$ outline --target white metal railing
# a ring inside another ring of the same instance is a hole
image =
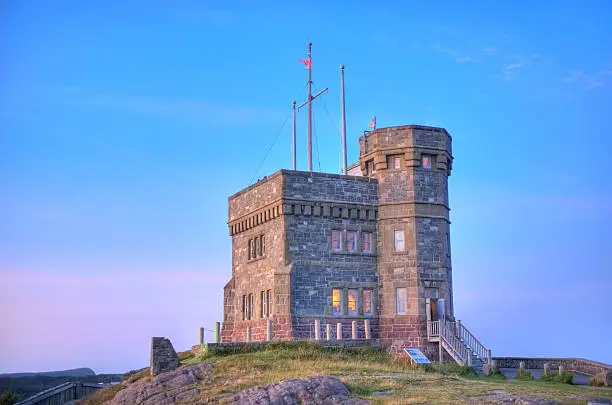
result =
[[[471,365],[471,353],[455,333],[455,326],[453,322],[447,322],[440,319],[439,324],[440,335],[442,341],[448,349],[450,349],[449,353],[456,361],[462,365]]]
[[[491,350],[486,348],[460,321],[456,321],[456,334],[463,342],[467,346],[484,362],[486,363],[490,362],[491,358]]]
[[[427,322],[428,326],[428,337],[439,337],[440,333],[440,321],[429,321]]]

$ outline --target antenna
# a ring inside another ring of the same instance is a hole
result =
[[[341,137],[342,147],[342,174],[347,175],[347,161],[346,138],[346,125],[345,104],[345,100],[344,77],[344,65],[341,65],[341,88],[342,96],[341,100],[342,106],[342,133]]]
[[[296,167],[296,101],[293,101],[292,106],[293,123],[292,144],[292,158],[293,166],[292,166],[294,171],[297,170]]]
[[[298,111],[302,107],[307,104],[308,106],[308,171],[312,173],[312,107],[311,102],[317,97],[328,90],[328,87],[318,93],[314,96],[312,96],[312,52],[311,54],[312,43],[308,41],[308,54],[307,59],[302,61],[308,70],[308,99],[298,107]]]

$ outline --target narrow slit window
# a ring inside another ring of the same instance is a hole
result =
[[[246,299],[247,299],[246,295],[243,295],[242,298],[242,320],[246,320],[247,319]]]
[[[357,249],[357,233],[353,231],[347,231],[346,234],[347,251],[351,252],[355,252]]]
[[[401,158],[399,157],[394,157],[393,160],[393,168],[396,169],[400,169],[401,167]]]
[[[358,313],[358,301],[357,303],[358,291],[356,290],[348,290],[348,315],[351,316],[356,316]]]
[[[402,230],[398,230],[394,231],[394,245],[395,251],[404,251],[405,249],[404,231]]]
[[[266,313],[268,317],[272,315],[272,302],[271,304],[272,296],[272,292],[271,290],[267,290],[266,293]]]
[[[264,318],[266,315],[265,311],[266,307],[265,298],[265,291],[261,291],[260,294],[260,318]]]
[[[252,241],[250,238],[248,241],[248,258],[249,260],[252,259],[252,250],[251,252],[252,246]]]
[[[248,309],[247,313],[248,317],[249,320],[253,319],[253,306],[254,302],[253,295],[252,293],[248,295]]]
[[[372,305],[372,290],[366,289],[367,290],[363,290],[363,314],[367,316],[371,315],[373,314]]]
[[[265,236],[263,235],[262,234],[260,238],[261,242],[261,249],[262,255],[265,255],[266,251]]]
[[[332,311],[333,315],[342,315],[342,290],[338,289],[333,289],[332,292]]]
[[[399,315],[405,315],[407,312],[407,289],[405,288],[396,288],[396,313]]]
[[[258,251],[259,238],[257,236],[254,240],[253,247],[253,257],[256,258],[257,258],[259,252]]]
[[[338,230],[332,230],[332,251],[341,251],[342,249],[342,231]]]
[[[365,253],[371,253],[372,251],[372,233],[370,232],[362,232],[361,235],[361,251]]]
[[[431,169],[432,168],[432,164],[433,158],[431,155],[422,155],[422,167],[427,169]]]

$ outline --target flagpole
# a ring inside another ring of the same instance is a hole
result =
[[[308,41],[308,58],[310,65],[308,69],[308,171],[312,173],[312,107],[311,103],[312,99],[312,60],[311,51],[312,43]]]
[[[295,172],[296,168],[296,101],[293,101],[293,128],[292,145],[293,169]]]
[[[341,88],[342,96],[341,100],[342,106],[342,137],[341,135],[342,141],[342,174],[347,175],[347,161],[346,138],[346,127],[345,104],[345,98],[344,75],[344,65],[341,65]]]

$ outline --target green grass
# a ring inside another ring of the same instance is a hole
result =
[[[277,343],[256,349],[252,347],[242,348],[218,354],[200,353],[194,356],[183,356],[182,366],[204,362],[215,364],[209,380],[199,386],[201,398],[194,401],[215,403],[225,396],[252,387],[276,383],[283,380],[318,375],[333,375],[339,377],[354,395],[382,404],[467,404],[470,397],[484,396],[493,390],[497,390],[553,399],[562,404],[571,405],[584,404],[589,397],[612,397],[612,388],[580,387],[552,382],[530,381],[510,381],[476,376],[473,370],[453,364],[436,364],[423,368],[413,366],[405,359],[392,358],[385,350],[372,349],[350,350],[338,348],[323,348],[314,344],[302,342]],[[97,405],[103,402],[85,402],[85,405]],[[376,396],[383,391],[386,395]]]

